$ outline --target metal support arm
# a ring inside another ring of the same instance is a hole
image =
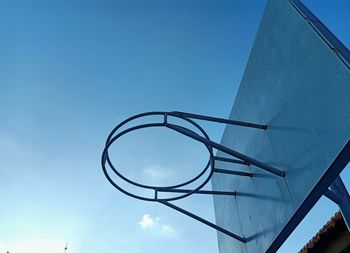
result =
[[[244,243],[247,241],[246,238],[242,237],[227,230],[198,216],[181,208],[166,201],[158,201],[161,203],[171,208],[188,216],[217,230],[231,237]]]
[[[248,127],[266,130],[267,129],[267,125],[258,124],[242,121],[233,120],[221,118],[214,117],[196,114],[184,112],[174,111],[173,112],[169,112],[168,115],[170,115],[183,118],[189,118],[201,120],[228,124],[240,126]]]
[[[157,111],[155,112],[147,112],[135,115],[119,123],[111,132],[107,138],[101,159],[101,165],[104,173],[108,181],[118,190],[127,195],[136,199],[154,202],[158,202],[186,215],[217,230],[218,231],[239,241],[245,243],[249,240],[194,214],[175,205],[169,202],[184,198],[194,194],[200,194],[221,195],[229,198],[238,194],[234,191],[229,189],[225,191],[207,190],[201,190],[210,180],[214,173],[219,173],[234,176],[252,177],[253,173],[242,171],[223,169],[215,167],[215,161],[227,162],[246,166],[253,165],[266,171],[281,177],[285,177],[285,172],[257,160],[211,140],[209,136],[201,126],[192,119],[194,119],[258,129],[263,130],[267,130],[267,125],[264,125],[241,121],[226,119],[183,112],[171,112]],[[121,137],[133,131],[155,127],[166,127],[199,142],[203,143],[209,153],[209,160],[203,169],[194,177],[182,183],[166,186],[148,185],[136,182],[123,175],[111,161],[108,151],[111,145]],[[145,190],[154,191],[154,196],[152,197],[134,193],[123,188],[118,184],[122,182],[137,188]],[[163,122],[147,122],[143,124],[136,124],[132,125],[131,122],[145,117],[163,116]],[[229,157],[214,156],[213,149],[219,150],[227,154]],[[173,119],[179,120],[183,123],[189,124],[190,128],[171,123]],[[125,128],[125,124],[130,124],[130,127]],[[198,183],[194,184],[197,179]],[[112,172],[113,176],[109,175]],[[193,189],[184,188],[188,187]]]
[[[248,162],[236,159],[226,158],[227,157],[214,156],[214,158],[216,161],[220,161],[232,163],[246,165],[248,166],[249,164]]]
[[[231,191],[219,191],[201,190],[197,190],[199,191],[195,191],[194,194],[201,194],[218,195],[228,195],[235,196],[236,194],[236,192],[235,191],[229,192]],[[161,192],[178,193],[188,193],[192,192],[192,190],[186,189],[159,189],[156,191]]]
[[[345,222],[347,226],[349,231],[350,231],[350,197],[348,192],[340,176],[339,175],[327,190],[324,195],[338,205],[341,211]]]
[[[253,174],[248,172],[244,172],[238,171],[228,170],[216,168],[215,167],[213,171],[217,173],[226,174],[241,176],[253,177]]]
[[[197,134],[192,131],[189,131],[185,128],[177,126],[177,125],[166,123],[165,126],[178,132],[183,134],[184,135],[203,143],[204,144],[226,153],[256,166],[264,170],[274,174],[278,176],[283,177],[285,176],[285,172],[284,172],[269,165],[261,162],[250,157],[240,153],[220,144],[213,141],[207,139]]]

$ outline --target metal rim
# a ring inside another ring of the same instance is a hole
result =
[[[203,144],[207,149],[209,153],[209,158],[208,162],[202,171],[197,175],[189,180],[179,184],[159,187],[161,186],[146,185],[135,182],[122,175],[115,167],[109,158],[108,149],[114,142],[122,136],[130,132],[141,129],[156,127],[167,127],[167,117],[174,117],[186,121],[196,128],[208,141],[210,139],[206,132],[194,121],[185,117],[172,115],[168,115],[167,112],[148,112],[146,113],[142,113],[131,117],[118,124],[111,132],[107,138],[104,150],[102,154],[101,163],[104,174],[109,182],[117,189],[127,195],[137,199],[148,201],[169,201],[181,199],[191,195],[206,185],[209,181],[214,173],[215,161],[213,157],[213,150],[211,146]],[[154,190],[154,198],[146,197],[137,195],[126,190],[119,186],[108,174],[106,166],[106,161],[110,168],[119,178],[132,185],[142,188]],[[158,198],[158,190],[165,189],[174,189],[188,185],[199,179],[207,172],[210,167],[210,171],[207,178],[198,186],[194,189],[187,193],[174,197],[162,198]],[[117,134],[116,134],[119,129],[128,123],[138,118],[150,116],[164,116],[164,122],[160,123],[152,123],[137,125],[126,129]],[[187,130],[192,131],[192,130],[186,128]],[[181,127],[183,126],[175,125]]]

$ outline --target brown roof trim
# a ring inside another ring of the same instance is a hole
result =
[[[345,224],[344,220],[340,211],[339,211],[335,213],[335,214],[327,223],[327,224],[323,226],[311,240],[298,252],[301,253],[308,253],[317,252],[317,247],[324,243],[327,243],[330,239],[329,237],[336,232],[336,231],[345,226]]]

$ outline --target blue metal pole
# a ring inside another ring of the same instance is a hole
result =
[[[333,193],[337,195],[340,201],[338,204],[342,213],[344,220],[347,226],[349,231],[350,231],[350,197],[348,192],[340,176],[338,176],[332,184],[331,183],[330,189]]]
[[[194,194],[201,194],[218,195],[231,195],[235,196],[236,194],[236,192],[234,191],[219,191],[201,190],[197,190],[199,191],[195,191]],[[187,193],[192,192],[192,190],[186,189],[159,189],[156,191],[161,192],[178,193]]]
[[[161,203],[171,208],[188,216],[217,230],[243,243],[245,243],[247,242],[246,238],[243,237],[229,231],[219,226],[200,217],[188,211],[181,208],[166,201],[159,201],[159,203]]]
[[[276,253],[279,248],[297,226],[311,209],[325,192],[332,183],[338,177],[340,173],[346,166],[350,160],[350,139],[345,146],[335,159],[322,177],[303,202],[292,216],[288,222],[283,228],[276,238],[269,247],[265,253]]]
[[[274,174],[281,177],[285,177],[285,172],[275,168],[269,165],[254,159],[222,145],[218,143],[214,142],[203,137],[186,128],[171,124],[165,122],[165,126],[193,139],[194,139],[207,145],[239,159],[245,161],[250,164],[254,165],[264,170]]]
[[[220,161],[232,163],[245,165],[249,165],[249,163],[245,161],[236,159],[226,158],[227,157],[214,156],[214,158],[216,161]]]
[[[241,176],[253,177],[253,174],[248,172],[244,172],[238,171],[228,170],[216,168],[215,167],[213,171],[217,173],[226,174]]]
[[[267,125],[258,124],[242,121],[233,120],[214,117],[196,114],[184,112],[174,111],[172,112],[168,112],[168,115],[171,115],[177,117],[185,118],[189,118],[201,120],[214,122],[228,124],[246,127],[255,128],[265,130],[267,129]]]

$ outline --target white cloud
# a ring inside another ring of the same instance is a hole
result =
[[[172,177],[172,171],[169,169],[165,167],[159,165],[153,164],[154,165],[150,165],[144,168],[142,173],[143,179],[144,180],[148,183],[155,184],[160,184]]]
[[[173,234],[174,233],[174,229],[169,225],[164,224],[163,226],[162,224],[162,232],[166,234]]]
[[[161,171],[158,167],[156,167],[152,166],[154,167],[149,167],[145,169],[144,168],[143,174],[146,176],[148,176],[152,178],[160,178],[164,177],[163,173]]]
[[[138,223],[140,227],[144,230],[152,231],[163,235],[171,235],[175,233],[175,232],[172,226],[168,224],[163,224],[160,219],[160,217],[157,217],[153,218],[148,214],[144,214],[142,218]]]
[[[153,219],[151,218],[149,214],[145,214],[142,219],[138,224],[140,225],[142,229],[148,229],[153,227],[155,223]]]

